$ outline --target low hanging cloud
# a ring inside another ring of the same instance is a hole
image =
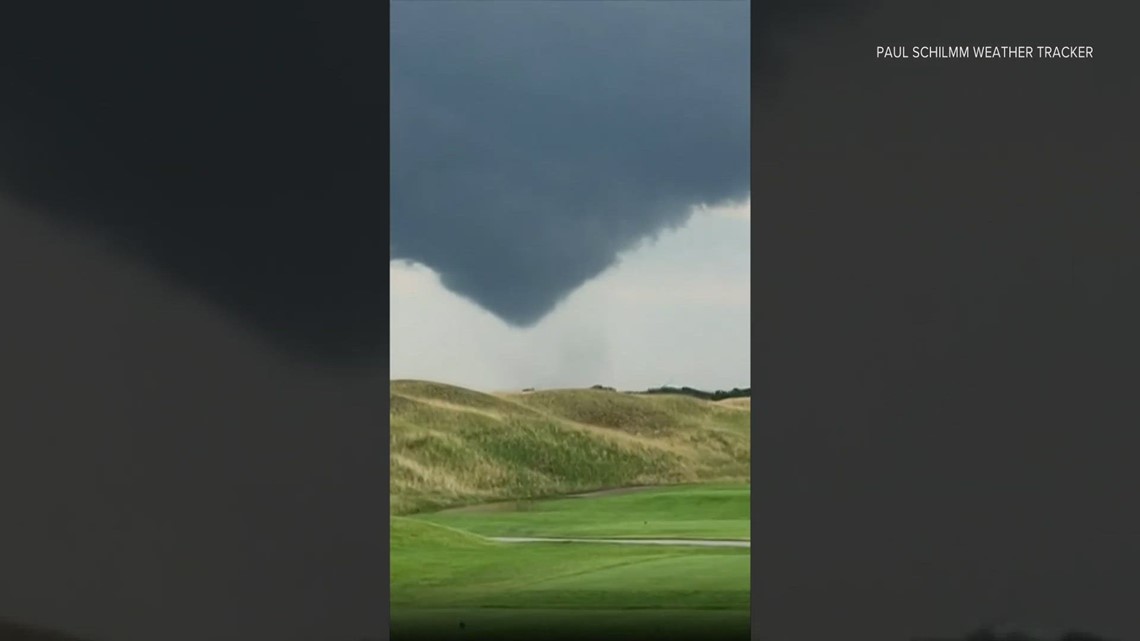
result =
[[[687,221],[694,204],[746,198],[749,189],[750,43],[749,3],[514,2],[395,2],[391,18],[391,204],[392,258],[421,262],[438,272],[445,288],[470,299],[511,325],[528,326],[539,321],[572,291],[610,267],[621,252],[645,237]]]

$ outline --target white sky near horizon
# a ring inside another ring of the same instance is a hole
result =
[[[615,265],[568,296],[556,309],[532,328],[514,328],[442,286],[436,273],[421,264],[394,261],[390,263],[390,378],[395,379],[425,379],[486,391],[578,387],[600,384],[630,391],[666,385],[687,386],[711,390],[750,386],[750,200],[711,207],[697,207],[686,225],[660,234],[623,253]]]

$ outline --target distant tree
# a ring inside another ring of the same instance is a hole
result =
[[[681,387],[679,388],[666,386],[645,390],[644,394],[669,394],[684,395],[707,400],[717,401],[732,398],[750,398],[750,388],[734,388],[730,391],[718,390],[714,392],[709,392],[689,387]]]

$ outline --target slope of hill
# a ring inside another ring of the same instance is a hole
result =
[[[750,473],[750,411],[685,396],[620,394],[602,390],[554,390],[516,394],[486,394],[448,385],[421,381],[391,381],[391,512],[401,514],[488,501],[530,498],[613,487],[709,481],[747,481]]]
[[[716,402],[720,405],[726,407],[733,407],[748,410],[751,408],[751,398],[727,398]]]

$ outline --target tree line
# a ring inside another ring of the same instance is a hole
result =
[[[655,388],[651,388],[641,392],[629,392],[639,394],[664,394],[685,395],[707,400],[716,401],[734,398],[750,398],[750,388],[734,388],[730,390],[718,390],[711,392],[688,387],[679,387],[664,386]],[[596,390],[617,391],[612,387],[604,386],[599,384],[591,387]]]

